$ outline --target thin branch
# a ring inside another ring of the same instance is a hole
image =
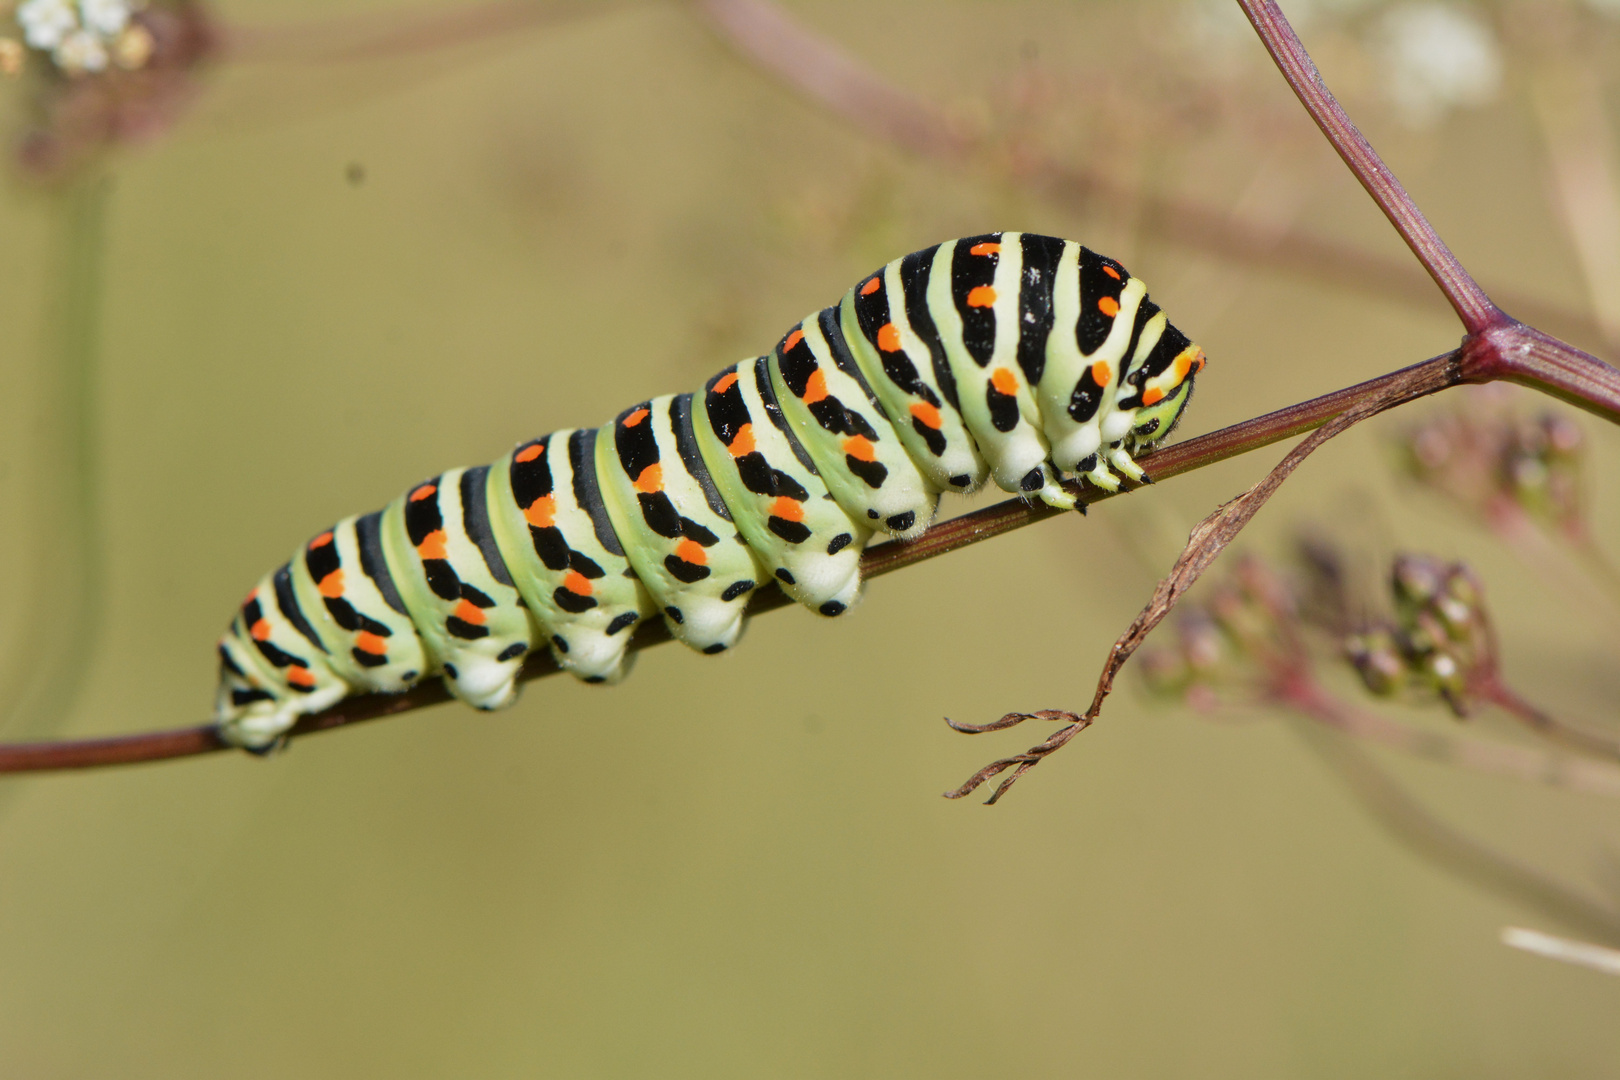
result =
[[[1500,932],[1503,945],[1550,959],[1592,969],[1610,975],[1620,976],[1620,950],[1562,938],[1525,928],[1507,927]]]
[[[1535,869],[1521,865],[1440,821],[1380,769],[1371,758],[1349,741],[1336,739],[1315,725],[1297,728],[1306,741],[1344,779],[1359,802],[1396,838],[1420,856],[1477,885],[1531,907],[1586,936],[1611,944],[1620,944],[1620,912],[1584,896]]]
[[[982,148],[951,126],[943,111],[893,86],[829,40],[805,28],[768,0],[700,0],[696,10],[726,41],[766,71],[873,136],[920,155],[965,161]],[[1276,270],[1307,273],[1323,281],[1410,302],[1427,276],[1419,269],[1325,239],[1261,229],[1208,206],[1156,198],[1115,183],[1098,172],[1071,168],[1021,147],[1018,177],[1049,195],[1069,202],[1136,203],[1142,228],[1231,260]],[[1603,326],[1590,318],[1530,297],[1514,297],[1511,306],[1537,323],[1562,326],[1569,332],[1604,338]]]
[[[1322,80],[1317,67],[1274,0],[1237,0],[1289,85],[1351,171],[1377,203],[1451,303],[1470,336],[1502,322],[1505,317],[1456,258],[1386,164],[1352,122]]]
[[[1158,584],[1150,601],[1110,650],[1087,712],[1041,743],[1021,754],[990,763],[945,796],[954,800],[967,796],[989,779],[1009,770],[1013,770],[985,802],[994,805],[1024,774],[1097,720],[1104,702],[1110,693],[1119,670],[1297,467],[1318,448],[1357,423],[1376,414],[1455,384],[1458,353],[1449,353],[1405,370],[1406,378],[1389,383],[1324,424],[1292,450],[1256,486],[1217,509],[1193,529],[1186,546],[1169,573]]]
[[[1441,357],[1141,456],[1140,461],[1160,481],[1279,442],[1322,425],[1369,396],[1379,396],[1418,380],[1454,378],[1448,357]],[[0,746],[0,773],[86,768],[170,759],[230,749],[209,725],[107,738]],[[937,524],[914,541],[889,541],[869,548],[862,556],[863,576],[874,578],[1061,514],[1045,505],[1011,500]],[[323,712],[302,718],[289,734],[296,737],[414,710],[450,700],[441,681],[433,678],[400,695],[358,695]],[[629,646],[638,650],[670,640],[663,622],[642,623]],[[548,650],[530,655],[519,678],[523,682],[559,671]],[[751,616],[789,604],[788,598],[777,589],[759,591],[748,608]],[[1108,493],[1075,484],[1074,489],[1087,504],[1109,497]]]
[[[577,19],[619,6],[576,0],[491,0],[481,3],[447,10],[443,4],[408,12],[394,10],[369,14],[331,16],[279,25],[220,25],[218,32],[225,57],[240,62],[339,63],[406,56],[490,40],[538,26]]]
[[[1070,207],[1132,205],[1140,230],[1208,253],[1223,260],[1275,273],[1310,276],[1315,281],[1409,304],[1426,304],[1428,276],[1421,268],[1324,238],[1259,226],[1211,206],[1160,197],[1117,182],[1100,171],[1072,167],[1028,146],[1019,146],[1009,179]],[[895,86],[831,40],[807,28],[769,0],[698,0],[692,8],[723,41],[762,70],[873,138],[916,154],[960,167],[985,159],[990,148],[957,129],[942,109]],[[1532,322],[1574,336],[1606,341],[1604,328],[1590,316],[1530,296],[1502,294],[1509,307]],[[998,162],[1008,155],[998,152],[991,161]]]
[[[1620,744],[1604,736],[1573,727],[1550,715],[1526,700],[1504,682],[1494,670],[1469,688],[1483,700],[1499,708],[1539,735],[1586,753],[1613,761],[1620,761]]]
[[[1414,757],[1475,772],[1610,798],[1620,797],[1620,768],[1572,755],[1553,754],[1492,741],[1462,737],[1416,728],[1353,706],[1329,694],[1306,668],[1270,681],[1270,699],[1302,716],[1360,740],[1393,749]]]

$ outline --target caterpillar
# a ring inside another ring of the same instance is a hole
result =
[[[769,354],[724,368],[695,393],[659,396],[637,403],[600,428],[563,430],[521,443],[494,465],[452,469],[412,487],[381,511],[347,518],[313,538],[254,587],[221,640],[216,722],[224,741],[258,752],[275,747],[301,714],[318,712],[355,693],[398,693],[437,673],[454,696],[482,710],[513,703],[520,664],[530,650],[548,646],[560,667],[589,682],[615,683],[630,665],[626,647],[638,622],[661,615],[673,637],[706,655],[724,652],[738,641],[750,593],[771,581],[821,616],[840,616],[860,597],[860,554],[873,533],[912,538],[932,523],[941,491],[972,493],[986,482],[1063,509],[1077,505],[1060,481],[1078,474],[1106,491],[1145,478],[1132,456],[1170,434],[1206,361],[1119,263],[1063,238],[1006,231],[945,242],[892,261],[790,330]]]

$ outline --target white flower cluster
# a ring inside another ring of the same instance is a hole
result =
[[[132,14],[143,5],[143,0],[26,0],[16,9],[15,18],[28,47],[50,54],[56,66],[70,74],[103,72],[111,62],[127,69],[140,68],[150,58],[153,43],[150,33],[132,21]]]
[[[1396,5],[1384,13],[1379,25],[1380,49],[1386,70],[1385,92],[1410,127],[1432,127],[1454,108],[1484,105],[1494,99],[1501,86],[1504,66],[1499,43],[1491,26],[1474,9],[1451,3],[1425,2]]]
[[[1279,0],[1289,20],[1302,32],[1338,27],[1341,41],[1350,41],[1378,74],[1379,87],[1402,121],[1416,129],[1434,126],[1453,110],[1490,103],[1501,89],[1504,65],[1502,48],[1493,26],[1476,6],[1451,0]],[[1232,0],[1186,0],[1183,9],[1185,26],[1195,47],[1211,52],[1225,52],[1254,35]],[[1583,0],[1592,9],[1620,16],[1620,0]]]

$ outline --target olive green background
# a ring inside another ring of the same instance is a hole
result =
[[[1286,719],[1223,723],[1148,700],[1129,676],[1101,722],[992,809],[938,797],[980,765],[1045,733],[954,736],[939,721],[1085,704],[1107,646],[1138,610],[1190,525],[1278,457],[1270,450],[875,581],[859,609],[834,622],[787,610],[757,619],[736,653],[712,659],[660,646],[616,689],[545,679],[498,716],[449,706],[305,740],[268,762],[237,755],[0,784],[0,1074],[9,1077],[895,1077],[951,1075],[1176,1077],[1605,1077],[1620,1059],[1620,981],[1508,951],[1496,939],[1508,923],[1563,930],[1539,912],[1473,888],[1386,835]],[[173,133],[114,161],[107,215],[103,343],[95,384],[104,583],[83,693],[48,730],[77,736],[202,723],[212,707],[215,638],[244,590],[311,533],[447,466],[493,460],[521,437],[605,420],[636,397],[694,388],[718,366],[759,350],[880,262],[949,236],[1012,228],[1071,235],[1122,259],[1212,358],[1182,432],[1205,431],[1449,349],[1460,333],[1437,295],[1404,304],[1225,263],[1135,230],[1130,207],[1069,207],[985,170],[930,163],[877,144],[749,67],[677,4],[643,3],[441,51],[362,61],[218,65]],[[1138,0],[1032,3],[825,1],[789,8],[889,77],[994,131],[1011,86],[1037,67],[1062,91],[1022,122],[1066,161],[1108,168],[1107,146],[1083,141],[1090,73],[1160,80],[1176,8]],[[1527,695],[1572,718],[1616,730],[1615,622],[1392,473],[1386,439],[1418,413],[1409,410],[1331,444],[1264,511],[1243,546],[1276,552],[1301,522],[1472,562],[1492,590],[1512,679]],[[1549,207],[1536,135],[1512,96],[1419,136],[1367,114],[1366,130],[1483,281],[1580,308],[1581,279]],[[20,610],[37,538],[38,431],[61,199],[13,182],[0,202],[0,646],[15,649],[52,611]],[[1587,882],[1620,828],[1620,808],[1597,799],[1381,758],[1440,818],[1518,858]],[[1309,228],[1393,255],[1399,243],[1286,94],[1254,68]],[[1231,207],[1270,166],[1252,138],[1214,124],[1179,145],[1143,120],[1130,165],[1148,186]],[[1593,442],[1594,518],[1611,551],[1620,513],[1620,437],[1583,420]],[[340,5],[240,0],[219,10],[244,24],[324,17]],[[1507,720],[1483,717],[1479,733],[1520,741]],[[342,5],[387,19],[390,4]]]

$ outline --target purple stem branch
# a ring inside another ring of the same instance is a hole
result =
[[[1274,61],[1319,128],[1398,231],[1448,299],[1471,336],[1507,320],[1446,245],[1397,178],[1350,119],[1321,79],[1320,72],[1274,0],[1237,0]]]

